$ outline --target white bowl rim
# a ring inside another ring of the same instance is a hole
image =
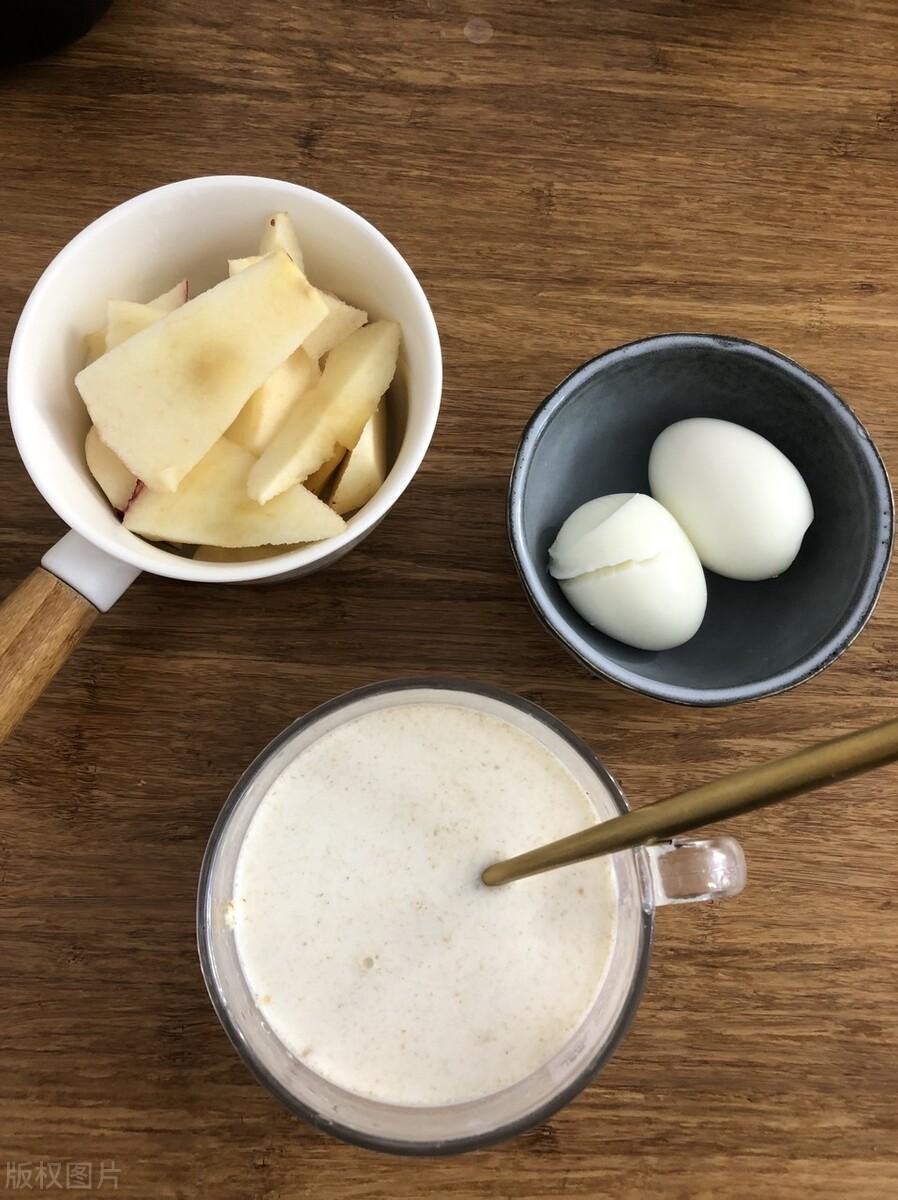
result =
[[[54,257],[37,280],[23,308],[12,339],[7,376],[7,400],[12,431],[20,455],[35,486],[59,518],[88,541],[111,556],[142,570],[164,577],[203,582],[237,582],[278,578],[330,559],[349,549],[375,527],[411,483],[430,445],[440,409],[442,382],[442,359],[438,330],[429,302],[415,274],[399,251],[377,228],[352,209],[325,194],[287,180],[251,175],[208,175],[177,180],[143,192],[106,211],[74,236]],[[258,560],[235,563],[202,562],[170,553],[165,563],[147,561],[135,536],[135,546],[122,546],[91,525],[55,491],[40,462],[39,448],[27,432],[19,395],[26,393],[26,348],[31,324],[44,296],[76,249],[113,221],[145,204],[149,198],[183,189],[213,190],[234,185],[280,186],[302,195],[306,201],[340,211],[342,218],[364,229],[395,261],[421,311],[427,356],[434,366],[430,396],[424,396],[425,422],[403,466],[397,461],[384,485],[341,534],[293,551]]]

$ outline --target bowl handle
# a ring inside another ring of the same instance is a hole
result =
[[[72,531],[45,555],[42,566],[33,571],[0,605],[0,742],[4,741],[59,671],[101,610],[106,611],[140,572],[109,556]]]

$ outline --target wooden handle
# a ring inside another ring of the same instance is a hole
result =
[[[4,741],[62,667],[98,614],[98,610],[76,591],[42,568],[37,568],[0,606],[0,742]]]

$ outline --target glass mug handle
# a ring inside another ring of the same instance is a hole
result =
[[[740,843],[731,837],[724,836],[705,839],[680,838],[644,847],[651,880],[654,903],[656,907],[698,901],[717,900],[736,896],[744,889],[747,878],[745,857]]]

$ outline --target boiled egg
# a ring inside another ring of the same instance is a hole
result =
[[[566,519],[549,551],[550,570],[571,605],[590,624],[607,635],[636,648],[655,651],[669,649],[686,642],[696,633],[703,619],[707,600],[705,577],[696,552],[675,519],[660,504],[645,494],[624,493],[597,497],[578,508]]]
[[[813,505],[807,486],[793,463],[764,437],[735,423],[710,418],[692,418],[672,424],[654,442],[649,461],[649,476],[652,495],[676,518],[706,568],[737,580],[763,580],[782,574],[794,561],[813,516]]]

